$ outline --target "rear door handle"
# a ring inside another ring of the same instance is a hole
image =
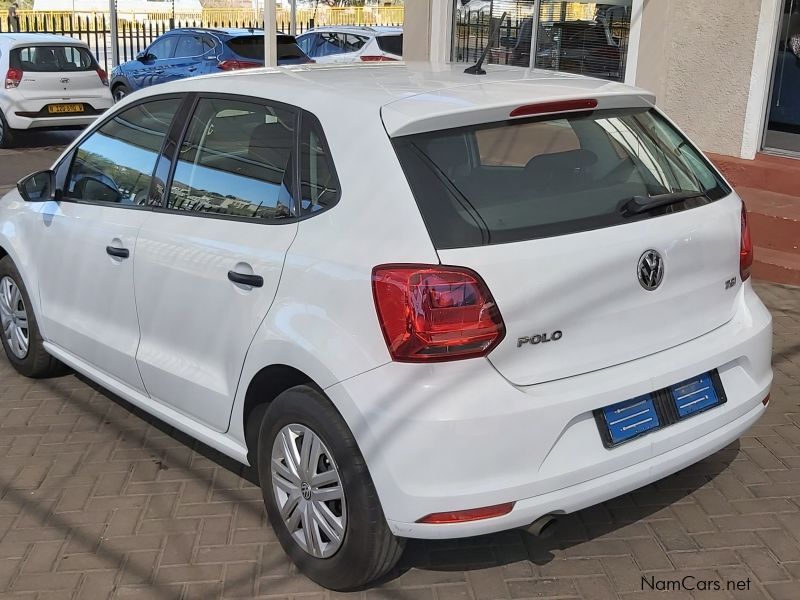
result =
[[[126,248],[120,248],[111,246],[107,246],[106,249],[107,254],[114,257],[126,259],[130,257],[130,251]]]
[[[253,287],[262,287],[264,283],[263,277],[258,275],[244,274],[229,270],[227,275],[229,280],[232,282]]]

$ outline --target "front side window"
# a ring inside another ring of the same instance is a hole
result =
[[[71,72],[84,71],[90,71],[95,69],[95,63],[93,57],[87,49],[75,46],[31,46],[12,50],[10,57],[10,66],[28,72],[58,72],[67,71]]]
[[[72,200],[123,205],[145,205],[154,166],[173,117],[181,101],[174,98],[143,103],[120,112],[82,141],[75,153],[65,184],[64,197]]]
[[[301,208],[302,214],[311,214],[332,207],[338,202],[340,194],[340,187],[331,156],[325,138],[318,120],[309,114],[303,117],[303,125],[300,143],[300,166]]]
[[[174,54],[178,36],[174,35],[170,35],[162,38],[153,43],[148,50],[149,57],[153,60],[167,59],[172,58]]]
[[[633,108],[574,113],[566,116],[507,121],[401,137],[394,140],[396,150],[435,245],[440,249],[466,247],[527,240],[607,227],[704,205],[725,196],[731,191],[687,139],[654,109]],[[699,194],[681,202],[638,213],[628,210],[633,199],[675,193],[684,196],[686,192]]]
[[[168,207],[178,211],[262,220],[275,220],[293,217],[292,174],[292,159],[295,140],[295,112],[286,108],[223,98],[206,98],[199,101],[190,122],[187,134],[181,146],[170,192]]]

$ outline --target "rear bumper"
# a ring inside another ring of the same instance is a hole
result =
[[[748,283],[740,289],[735,317],[727,324],[699,338],[663,352],[581,376],[523,388],[512,386],[485,359],[427,365],[391,363],[325,390],[348,421],[367,461],[391,531],[402,537],[449,538],[482,534],[526,525],[545,514],[574,512],[650,483],[698,461],[736,440],[765,411],[762,401],[771,386],[771,317]],[[604,448],[592,413],[594,409],[666,387],[717,367],[728,397],[726,404],[611,449]],[[476,508],[515,501],[514,509],[506,516],[472,522],[441,525],[420,524],[415,521],[430,513]]]
[[[112,100],[109,92],[108,97],[79,98],[62,102],[73,104],[84,104],[87,112],[74,114],[49,115],[44,110],[47,105],[56,101],[30,101],[23,99],[16,99],[3,107],[3,113],[11,129],[24,130],[42,128],[57,128],[82,127],[91,124],[106,110],[112,106]]]

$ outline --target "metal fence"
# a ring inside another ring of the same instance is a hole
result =
[[[243,10],[211,9],[196,13],[182,13],[175,16],[165,13],[119,13],[117,19],[119,60],[123,62],[133,58],[159,36],[167,31],[177,28],[195,27],[263,29],[263,11]],[[51,33],[73,37],[87,43],[100,64],[108,71],[112,62],[112,43],[109,13],[78,14],[62,12],[47,12],[19,11],[19,29],[23,32]],[[299,34],[317,25],[339,24],[381,26],[402,25],[403,8],[390,7],[370,10],[358,9],[297,10],[296,29]],[[286,11],[278,11],[277,27],[279,31],[288,32],[290,28],[290,17]],[[11,27],[5,11],[0,11],[0,33],[10,31]],[[400,19],[396,23],[389,19]]]

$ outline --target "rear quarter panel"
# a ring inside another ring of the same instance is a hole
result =
[[[357,119],[333,111],[330,118],[319,114],[340,181],[341,196],[337,206],[300,222],[297,236],[287,255],[278,291],[272,307],[254,338],[245,363],[234,409],[230,433],[243,440],[242,426],[244,397],[248,384],[259,370],[273,364],[289,365],[305,373],[324,389],[344,380],[389,362],[390,358],[375,311],[371,283],[372,268],[380,264],[402,262],[436,264],[439,260],[377,111]],[[337,406],[353,428],[352,407]]]

